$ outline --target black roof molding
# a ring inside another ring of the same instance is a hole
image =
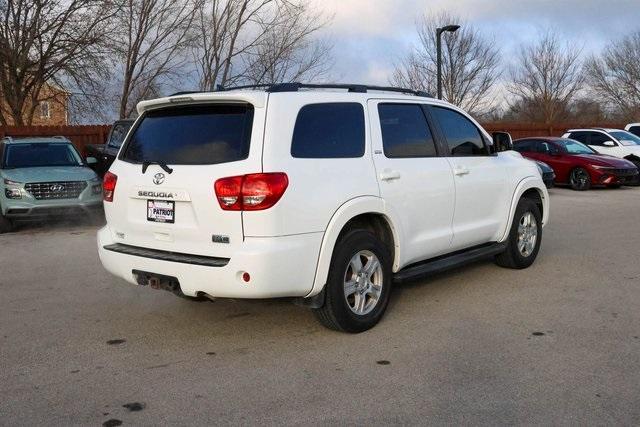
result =
[[[392,92],[413,95],[421,97],[433,97],[426,92],[407,88],[388,86],[379,86],[373,85],[328,83],[322,84],[312,84],[306,83],[292,82],[290,83],[258,84],[252,85],[246,85],[227,87],[220,85],[216,85],[216,92],[221,92],[234,90],[251,89],[261,89],[271,93],[296,92],[302,89],[342,89],[352,93],[365,93],[372,91]],[[184,95],[198,93],[204,93],[199,91],[176,92],[170,96]]]

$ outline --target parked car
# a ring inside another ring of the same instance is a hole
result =
[[[536,166],[513,151],[494,153],[490,135],[472,118],[457,107],[410,90],[343,85],[277,84],[263,89],[184,94],[138,103],[140,116],[103,182],[107,225],[98,232],[98,252],[105,269],[130,283],[174,291],[177,295],[243,298],[296,297],[298,302],[312,308],[323,325],[340,331],[359,332],[372,327],[380,320],[388,304],[392,284],[493,255],[500,266],[519,269],[534,263],[549,214],[549,196]]]
[[[632,162],[640,169],[640,138],[624,130],[599,128],[591,129],[576,129],[568,130],[563,136],[563,138],[571,138],[587,145],[599,153],[626,159]]]
[[[523,138],[514,141],[514,149],[526,157],[546,163],[553,168],[556,175],[556,183],[570,185],[573,190],[586,190],[595,185],[600,185],[612,187],[619,187],[620,185],[638,182],[638,169],[632,162],[605,155],[601,155],[589,147],[577,141],[565,138],[546,137]]]
[[[625,130],[639,137],[640,137],[640,123],[630,123],[625,126]]]
[[[45,137],[16,139],[5,136],[0,142],[0,233],[10,231],[16,221],[40,219],[50,216],[58,216],[92,214],[101,211],[102,201],[102,186],[100,178],[86,165],[96,160],[88,157],[86,164],[70,140],[63,137]]]
[[[98,160],[92,167],[97,174],[102,177],[106,173],[116,157],[119,150],[126,135],[134,122],[134,119],[125,119],[114,122],[112,126],[106,144],[95,144],[87,145],[85,149],[88,155]]]
[[[554,185],[554,181],[556,176],[554,170],[546,163],[538,160],[534,160],[538,168],[546,187],[551,189]]]

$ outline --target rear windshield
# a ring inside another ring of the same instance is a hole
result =
[[[204,105],[200,106],[185,106],[168,108],[147,112],[137,126],[126,144],[121,160],[135,163],[154,162],[168,164],[215,164],[242,160],[248,157],[253,119],[253,107],[249,105]]]
[[[58,166],[82,166],[82,161],[79,155],[73,146],[68,143],[17,143],[6,145],[3,166],[5,168],[18,168],[35,167]]]

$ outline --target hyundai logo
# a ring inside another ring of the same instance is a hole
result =
[[[159,185],[163,183],[165,178],[165,175],[162,173],[156,173],[153,178],[153,180],[154,184]]]
[[[61,192],[65,189],[64,185],[60,184],[54,184],[49,187],[49,188],[51,192]]]

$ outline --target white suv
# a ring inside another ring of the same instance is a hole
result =
[[[496,153],[489,135],[468,115],[452,105],[410,90],[346,85],[305,85],[296,83],[273,85],[261,90],[234,89],[209,93],[184,93],[138,104],[139,116],[103,182],[107,225],[98,232],[99,254],[105,269],[131,283],[165,289],[185,297],[273,298],[292,297],[313,309],[323,324],[338,331],[361,332],[377,324],[386,309],[393,282],[400,282],[482,258],[494,257],[499,265],[514,268],[528,267],[536,258],[549,212],[548,194],[536,165],[513,151]],[[509,143],[506,133],[493,138]]]
[[[640,138],[626,130],[599,128],[594,128],[590,129],[572,129],[567,131],[562,137],[576,140],[590,147],[599,153],[625,159],[630,161],[640,168]]]

